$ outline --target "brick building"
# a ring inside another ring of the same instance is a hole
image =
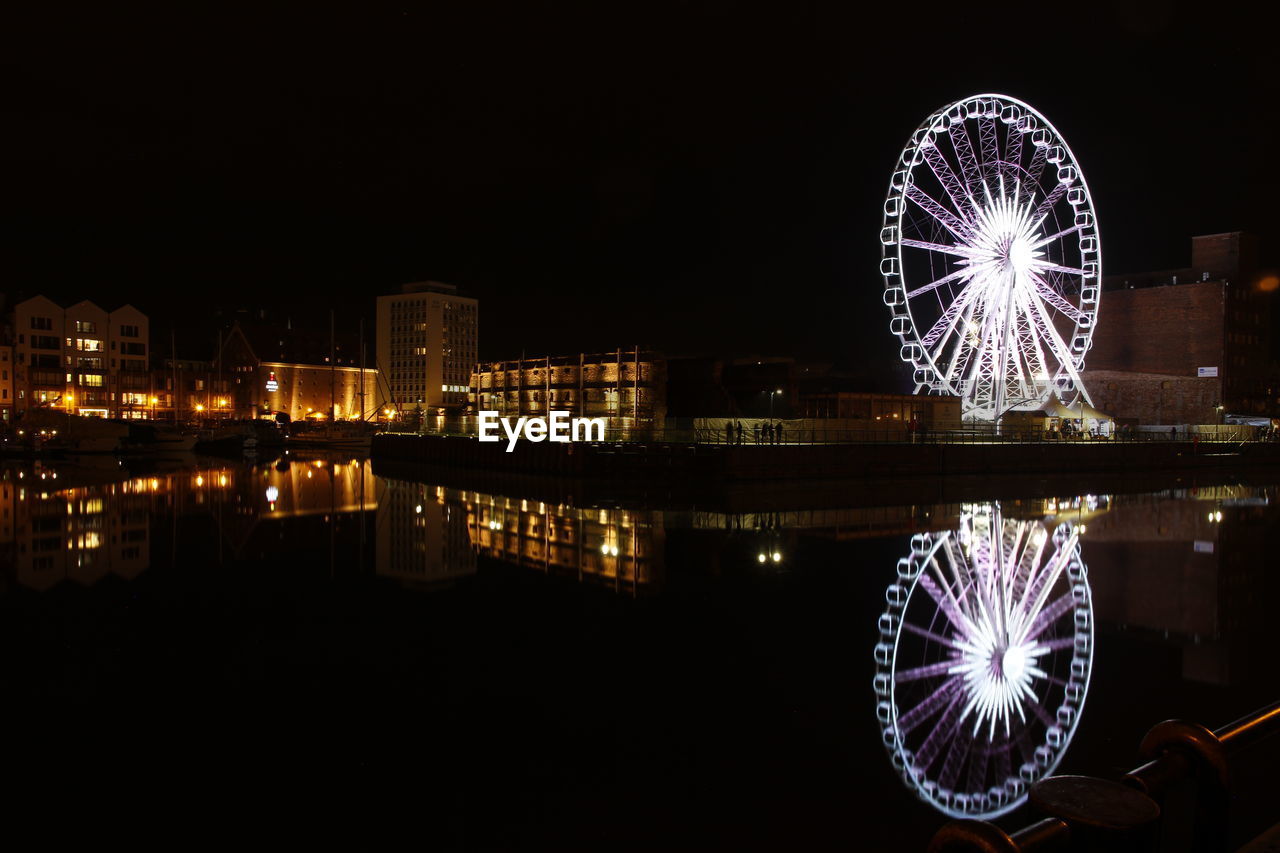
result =
[[[318,340],[316,336],[286,325],[236,323],[223,339],[220,351],[212,366],[210,378],[215,404],[226,399],[228,412],[236,418],[255,418],[274,413],[286,413],[292,420],[311,419],[374,420],[386,396],[379,393],[378,371],[370,367],[361,368],[357,345]],[[190,405],[200,402],[199,392],[194,392]]]
[[[1195,237],[1192,241],[1192,264],[1188,268],[1107,277],[1100,312],[1083,378],[1096,407],[1119,419],[1151,424],[1217,423],[1224,414],[1264,415],[1273,409],[1272,311],[1276,293],[1258,274],[1255,243],[1249,235],[1237,232]]]

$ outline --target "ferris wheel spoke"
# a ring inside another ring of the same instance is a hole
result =
[[[1069,538],[1051,558],[1048,570],[1043,573],[1035,591],[1035,598],[1029,606],[1026,605],[1030,598],[1024,598],[1022,604],[1029,612],[1042,613],[1047,598],[1054,585],[1074,553],[1078,534],[1073,530]],[[1025,639],[1025,635],[1019,639]]]
[[[1043,238],[1032,244],[1031,249],[1038,249],[1050,243],[1055,240],[1079,231],[1081,226],[1077,225],[1073,225],[1052,235]]]
[[[1029,276],[1035,284],[1034,293],[1061,313],[1070,318],[1074,323],[1079,324],[1085,320],[1086,315],[1043,279],[1034,273],[1029,271]]]
[[[1083,383],[1075,364],[1075,360],[1039,301],[1033,299],[1029,301],[1033,309],[1031,316],[1040,330],[1041,336],[1048,342],[1061,368],[1065,369],[1072,380],[1083,392]]]
[[[994,168],[998,171],[1000,162],[996,121],[994,117],[984,115],[979,117],[978,124],[983,166]]]
[[[1063,183],[1058,183],[1048,194],[1036,208],[1033,215],[1032,220],[1038,222],[1048,214],[1048,213],[1066,193],[1069,188],[1067,184]]]
[[[1042,724],[1047,728],[1057,725],[1057,723],[1053,716],[1043,706],[1038,700],[1028,703],[1032,711]]]
[[[927,250],[957,256],[968,259],[976,255],[975,251],[966,245],[955,245],[911,239],[902,239],[900,242],[902,246]]]
[[[946,340],[956,327],[961,315],[970,304],[977,289],[972,287],[971,283],[966,283],[954,302],[946,308],[941,316],[921,339],[922,344],[927,348],[941,341],[935,356],[945,347]]]
[[[967,618],[971,618],[970,609],[965,605],[969,600],[968,590],[972,587],[972,570],[963,550],[953,536],[948,536],[945,541],[945,550],[951,578],[947,578],[938,561],[933,564],[939,582],[951,597],[957,601],[957,607]]]
[[[924,159],[935,177],[942,185],[951,201],[956,212],[966,220],[972,219],[973,203],[967,189],[955,175],[938,146],[932,143],[921,148]]]
[[[940,644],[958,652],[963,651],[958,644],[951,639],[909,622],[903,621],[902,628],[912,633]]]
[[[1032,185],[1038,185],[1047,160],[1047,156],[1048,146],[1036,146],[1030,163],[1027,170],[1028,176]]]
[[[1070,636],[1056,638],[1036,645],[1036,649],[1040,652],[1054,651],[1055,650],[1069,648],[1075,644],[1075,638]]]
[[[1024,553],[1024,559],[1019,568],[1019,582],[1016,586],[1015,590],[1019,620],[1018,630],[1021,631],[1027,620],[1033,618],[1034,614],[1030,613],[1024,605],[1029,591],[1039,568],[1042,564],[1045,544],[1047,540],[1041,530],[1036,539],[1034,547],[1029,547]]]
[[[1011,754],[1015,745],[1013,739],[1008,739],[999,748],[993,748],[994,767],[992,768],[994,777],[999,780],[1005,780],[1011,777]],[[1017,736],[1027,738],[1026,728],[1021,727]]]
[[[967,243],[971,239],[972,233],[969,225],[914,184],[910,184],[905,191],[907,197],[960,240]]]
[[[970,370],[970,381],[974,383],[980,397],[984,385],[994,390],[998,369],[1000,339],[1002,338],[1005,307],[1001,302],[984,316],[981,331],[978,337],[981,342]]]
[[[1074,605],[1073,594],[1069,591],[1047,605],[1035,615],[1034,619],[1023,635],[1028,640],[1036,640],[1053,624]]]
[[[1045,356],[1033,324],[1027,315],[1029,310],[1024,303],[1020,308],[1018,320],[1018,347],[1027,366],[1029,378],[1029,389],[1035,388],[1034,396],[1039,397],[1041,393],[1039,382],[1047,382],[1049,375]],[[1023,294],[1023,300],[1030,298]]]
[[[956,659],[952,658],[936,663],[901,671],[895,674],[894,679],[898,684],[949,674]]]
[[[1032,261],[1032,270],[1036,272],[1046,271],[1062,273],[1068,275],[1083,276],[1086,271],[1081,268],[1070,267],[1041,261]]]
[[[967,789],[978,791],[984,790],[988,764],[990,757],[990,751],[986,749],[978,749],[971,753],[967,776]]]
[[[918,770],[929,770],[939,754],[942,745],[951,742],[960,725],[959,704],[964,696],[963,691],[957,691],[950,701],[939,719],[916,752],[914,764]]]
[[[1024,726],[1012,739],[1012,744],[1016,746],[1023,763],[1030,763],[1034,761],[1035,752],[1035,748],[1031,741],[1029,733]]]
[[[981,175],[972,144],[963,122],[953,122],[949,129],[949,135],[960,165],[967,192],[966,195],[972,195],[981,179]]]
[[[949,704],[954,696],[963,694],[963,680],[957,676],[953,676],[936,689],[925,699],[898,717],[897,722],[897,727],[900,734],[905,735],[909,733],[917,726],[938,712]]]
[[[955,344],[946,370],[944,374],[944,382],[948,384],[952,382],[953,377],[964,377],[970,360],[976,349],[971,345],[970,336],[974,327],[973,316],[977,299],[969,301],[961,319],[964,325],[964,330],[955,336]]]
[[[959,604],[951,594],[949,588],[944,591],[931,576],[922,573],[919,582],[924,588],[956,630],[967,637],[974,633],[974,627],[971,621],[961,610]]]
[[[965,759],[973,747],[975,741],[965,738],[953,738],[950,744],[944,764],[939,774],[939,784],[949,790],[954,787]]]
[[[1006,141],[1006,151],[1004,159],[1006,164],[1010,167],[1009,171],[1012,176],[1019,177],[1021,165],[1023,134],[1017,130],[1016,124],[1009,126]]]
[[[973,275],[974,269],[970,267],[963,267],[936,280],[906,293],[906,298],[909,300],[928,292],[932,291],[943,285],[953,281]]]

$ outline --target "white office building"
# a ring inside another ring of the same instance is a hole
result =
[[[429,281],[404,285],[400,293],[380,296],[377,301],[377,367],[386,383],[382,391],[399,410],[460,409],[467,406],[470,376],[477,360],[478,330],[478,301],[458,294],[455,286]]]

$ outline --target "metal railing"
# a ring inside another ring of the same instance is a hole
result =
[[[931,853],[960,853],[965,850],[986,853],[1042,853],[1046,851],[1132,849],[1132,832],[1165,815],[1157,806],[1177,786],[1192,780],[1196,784],[1191,849],[1216,853],[1225,850],[1229,837],[1228,793],[1239,798],[1240,791],[1230,791],[1232,758],[1267,738],[1280,733],[1280,701],[1215,730],[1187,721],[1169,720],[1154,726],[1141,741],[1140,754],[1147,762],[1124,776],[1121,781],[1131,792],[1119,798],[1115,796],[1116,783],[1079,777],[1070,778],[1093,784],[1110,802],[1107,817],[1080,814],[1081,797],[1075,795],[1069,809],[1010,834],[985,821],[967,820],[949,822],[936,833],[928,848]],[[1140,806],[1141,820],[1127,826],[1114,819],[1116,799],[1129,799]],[[1031,797],[1041,811],[1053,811],[1052,797],[1043,795],[1046,788],[1065,777],[1050,777],[1032,786]]]
[[[1035,430],[970,428],[950,430],[923,430],[916,432],[901,430],[788,428],[784,425],[781,431],[773,436],[744,427],[740,436],[735,433],[732,439],[724,429],[674,429],[606,428],[603,439],[604,443],[711,445],[748,447],[851,444],[916,444],[945,445],[968,444],[1143,444],[1176,442],[1221,446],[1265,442],[1248,431],[1201,433],[1185,430],[1169,432],[1140,431],[1102,435],[1083,433],[1052,433]],[[440,436],[477,438],[475,427],[444,427],[412,431],[393,428],[385,431]],[[500,441],[507,441],[505,434],[500,434]],[[593,441],[599,432],[592,432]]]

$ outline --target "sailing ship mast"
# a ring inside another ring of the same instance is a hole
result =
[[[330,314],[330,395],[329,420],[331,423],[336,421],[335,388],[336,368],[336,357],[334,331],[334,312],[331,307]]]

